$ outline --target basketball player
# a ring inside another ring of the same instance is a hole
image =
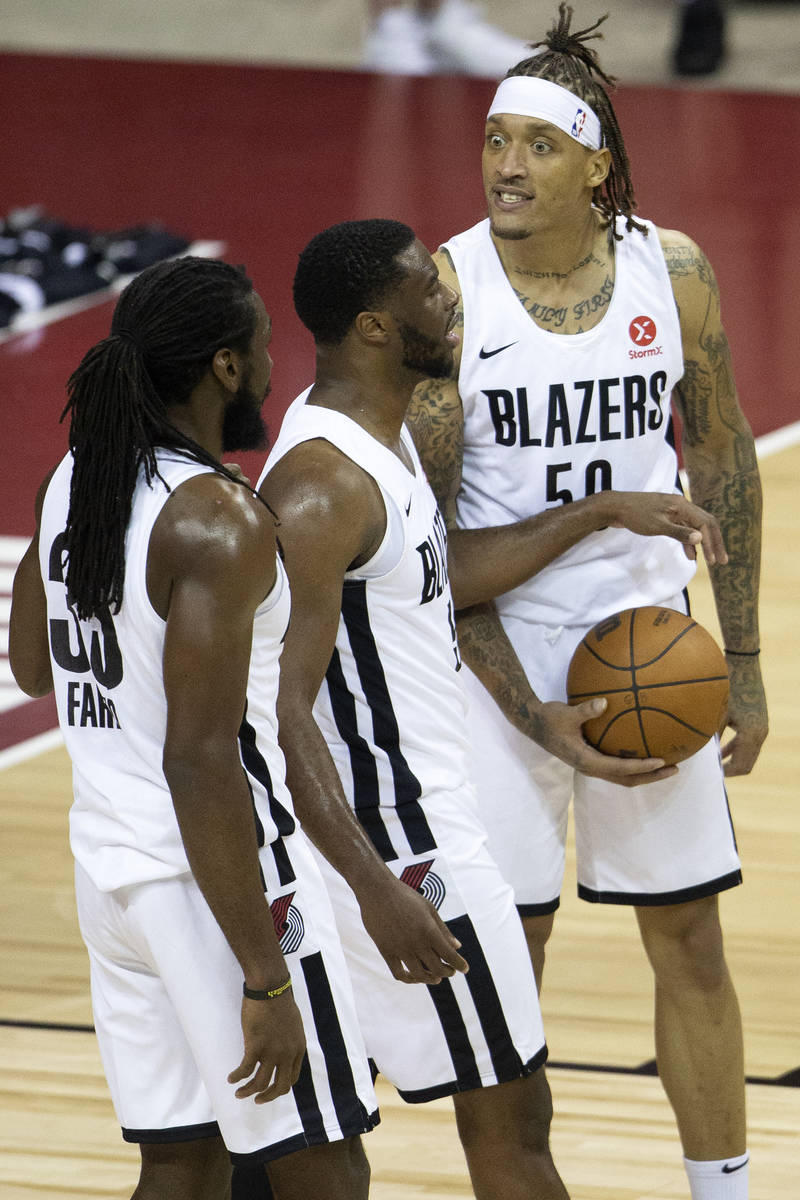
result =
[[[9,657],[20,687],[35,696],[55,689],[61,728],[73,763],[74,795],[70,823],[80,927],[89,952],[94,1019],[108,1083],[125,1140],[139,1144],[142,1164],[135,1200],[223,1200],[230,1196],[231,1163],[266,1163],[280,1200],[367,1197],[370,1174],[359,1138],[376,1121],[376,1103],[330,903],[304,834],[297,829],[277,743],[276,702],[280,648],[289,618],[289,589],[276,549],[273,514],[220,464],[223,451],[263,444],[261,408],[270,380],[269,317],[242,270],[217,261],[186,258],[149,268],[119,298],[108,337],[90,350],[69,381],[70,451],[39,490],[36,534],[14,580]]]
[[[283,655],[279,715],[290,788],[305,829],[333,865],[322,862],[350,967],[368,1052],[382,1074],[412,1103],[451,1094],[476,1196],[483,1200],[564,1197],[547,1142],[551,1105],[542,1065],[546,1054],[533,975],[512,894],[487,854],[468,779],[469,749],[448,570],[453,570],[457,603],[468,603],[511,585],[540,561],[532,526],[457,536],[449,554],[444,526],[403,420],[414,386],[429,374],[452,371],[454,293],[440,282],[430,256],[408,227],[395,221],[346,222],[315,237],[300,257],[294,288],[296,310],[316,339],[316,382],[291,405],[259,484],[262,495],[279,514],[281,543],[292,588],[293,611]],[[457,938],[469,971],[426,988],[403,988],[400,968],[391,973],[366,934],[357,903],[362,881],[345,859],[353,825],[364,831],[396,876],[431,899]],[[701,538],[722,552],[714,520],[692,505],[675,512],[672,496],[648,497],[648,521],[692,545]],[[650,773],[665,769],[659,759],[635,764],[622,761],[619,770]],[[577,727],[595,709],[588,704],[576,715],[561,704]],[[617,520],[610,507],[597,521]]]
[[[703,254],[687,236],[636,219],[627,156],[594,51],[585,44],[592,31],[570,32],[571,8],[563,4],[542,52],[518,65],[500,85],[489,109],[482,160],[489,219],[446,243],[436,258],[443,278],[461,293],[464,335],[456,383],[433,379],[419,390],[411,417],[425,466],[449,521],[475,528],[546,510],[555,522],[569,503],[600,489],[677,490],[670,402],[683,418],[684,460],[694,498],[718,517],[731,558],[711,568],[731,678],[730,739],[721,749],[727,775],[749,773],[768,729],[759,665],[757,606],[762,498],[752,436],[737,400],[714,274]],[[588,771],[579,746],[565,754],[548,729],[547,701],[564,697],[566,669],[573,649],[594,622],[629,606],[661,604],[679,608],[694,565],[665,538],[642,542],[624,529],[595,532],[521,587],[463,616],[459,628],[468,691],[480,805],[490,830],[490,848],[515,891],[539,981],[562,880],[568,805],[574,790],[579,893],[587,901],[632,905],[655,977],[658,1069],[677,1118],[693,1200],[740,1200],[748,1194],[741,1020],[723,952],[716,894],[741,882],[717,745],[713,742],[668,776],[632,792],[573,771]]]

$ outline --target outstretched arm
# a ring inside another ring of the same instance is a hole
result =
[[[466,968],[456,940],[424,897],[396,878],[381,859],[347,802],[335,764],[313,715],[313,707],[333,653],[339,621],[344,574],[350,566],[372,557],[385,531],[385,509],[375,482],[326,441],[312,441],[296,447],[275,465],[261,485],[261,495],[280,516],[279,535],[292,591],[292,615],[282,654],[279,711],[280,739],[286,760],[287,780],[303,828],[329,862],[347,880],[359,903],[364,924],[395,978],[404,982],[434,983]]]
[[[758,601],[760,569],[762,503],[760,479],[752,434],[737,398],[729,346],[721,320],[719,293],[714,273],[701,249],[682,233],[661,230],[660,235],[680,316],[685,372],[677,389],[676,402],[683,424],[683,456],[692,496],[719,519],[730,560],[712,567],[710,572],[731,681],[731,690],[727,722],[735,734],[722,748],[726,775],[746,774],[752,769],[768,731],[767,709],[757,652],[759,648]]]
[[[696,547],[701,546],[708,565],[727,562],[727,556],[717,520],[713,515],[679,495],[652,493],[602,491],[594,495],[547,510],[515,523],[491,528],[450,530],[448,564],[456,609],[493,598],[526,582],[556,558],[591,533],[610,527],[622,527],[644,536],[668,536],[682,543],[689,558],[696,557]]]

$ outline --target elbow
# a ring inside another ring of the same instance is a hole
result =
[[[458,614],[469,608],[473,607],[477,604],[485,602],[486,598],[476,596],[464,589],[455,587],[451,585],[451,594],[454,612]]]
[[[236,737],[226,739],[199,735],[195,737],[176,736],[168,732],[162,754],[162,770],[168,787],[176,804],[180,798],[193,797],[208,787],[224,790],[228,785],[231,778],[236,778],[242,769]]]
[[[455,612],[470,607],[482,599],[474,594],[476,590],[474,576],[474,564],[470,563],[469,559],[462,556],[454,545],[455,539],[449,534],[447,565],[447,574],[453,607]]]
[[[53,691],[53,681],[51,665],[48,658],[47,663],[39,663],[25,660],[24,656],[18,655],[9,650],[9,661],[13,677],[19,688],[27,695],[32,698],[39,698],[49,694]]]
[[[193,754],[190,747],[183,747],[172,744],[167,741],[162,756],[162,768],[167,785],[173,797],[193,794],[206,774],[206,770],[211,770],[213,764],[207,762],[200,747],[196,747]]]

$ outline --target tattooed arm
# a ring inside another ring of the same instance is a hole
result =
[[[675,768],[658,768],[658,760],[619,759],[597,753],[583,738],[581,724],[601,712],[606,701],[592,701],[575,707],[556,702],[543,703],[534,692],[491,602],[467,607],[458,617],[458,638],[463,659],[492,696],[505,716],[516,728],[580,771],[630,786],[663,778],[674,772]],[[455,501],[460,486],[463,448],[463,412],[456,381],[427,380],[416,389],[407,417],[426,472],[453,540],[462,535],[466,548],[469,538],[479,539],[486,531],[457,531],[455,525]],[[528,534],[528,541],[543,546],[547,543],[546,532],[549,522],[563,520],[564,509],[537,515],[535,534]],[[442,278],[458,291],[458,282],[449,257],[441,250],[435,257]],[[576,534],[565,545],[548,553],[541,552],[541,566],[584,535]],[[458,303],[457,328],[463,327],[463,311]],[[475,558],[481,558],[481,551],[476,549]],[[577,513],[577,505],[566,506]]]
[[[747,774],[752,769],[768,730],[767,711],[758,657],[751,653],[759,648],[758,603],[761,539],[761,486],[751,430],[738,402],[728,342],[721,321],[719,292],[712,268],[701,250],[683,234],[661,229],[660,236],[680,317],[685,372],[674,397],[683,423],[683,457],[693,499],[718,517],[730,560],[710,568],[713,590],[731,678],[731,694],[727,722],[735,734],[723,748],[726,775]]]

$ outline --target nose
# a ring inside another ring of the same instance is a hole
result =
[[[526,175],[527,168],[523,149],[514,142],[510,142],[504,148],[496,160],[496,171],[504,179],[509,179]]]
[[[444,296],[444,302],[447,309],[452,312],[455,308],[459,300],[459,293],[448,284],[442,281],[442,285]]]

